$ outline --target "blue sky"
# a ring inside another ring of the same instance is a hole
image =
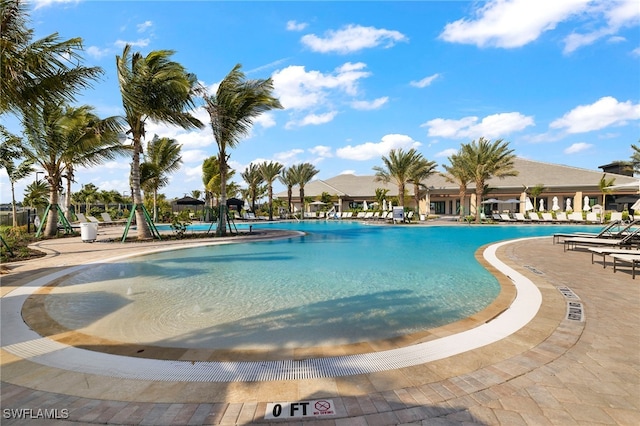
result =
[[[444,165],[460,145],[481,137],[508,140],[516,155],[533,160],[597,170],[600,165],[631,158],[631,145],[640,141],[640,7],[637,0],[545,0],[364,2],[124,1],[66,1],[44,0],[32,2],[31,25],[39,38],[57,31],[62,38],[81,37],[85,44],[85,64],[103,67],[103,78],[80,96],[77,103],[93,105],[100,116],[120,115],[122,111],[114,61],[127,42],[143,54],[160,49],[175,50],[174,57],[211,90],[239,62],[248,78],[273,78],[276,93],[285,109],[266,114],[257,119],[251,134],[231,153],[230,164],[240,174],[249,163],[273,160],[288,166],[300,162],[312,162],[320,172],[317,177],[323,180],[341,173],[370,174],[391,148],[416,148],[428,159]],[[182,145],[184,165],[163,191],[170,198],[202,188],[200,168],[204,159],[218,152],[210,128],[189,132],[152,123],[146,127],[149,139],[155,134],[176,138]],[[78,171],[74,190],[90,182],[105,190],[128,191],[129,161],[125,158],[95,168]],[[2,201],[11,200],[6,177],[2,172]],[[17,200],[32,177],[16,185]],[[193,113],[206,123],[207,117],[200,108]]]

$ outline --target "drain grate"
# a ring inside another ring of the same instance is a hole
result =
[[[583,306],[581,302],[568,302],[567,317],[568,320],[578,321],[580,322],[584,321],[584,311]]]
[[[525,268],[529,270],[535,274],[539,275],[543,275],[545,274],[541,271],[532,266],[528,265],[524,265]]]
[[[558,289],[561,293],[562,293],[565,298],[570,299],[579,299],[577,295],[568,287],[564,286],[558,287]]]

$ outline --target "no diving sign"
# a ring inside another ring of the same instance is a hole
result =
[[[269,403],[267,404],[265,414],[265,419],[286,419],[295,418],[331,416],[336,415],[335,407],[331,399],[323,399],[321,400],[317,400],[293,402]]]

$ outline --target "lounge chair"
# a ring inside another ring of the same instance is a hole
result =
[[[492,219],[496,221],[502,221],[501,215],[496,213],[493,213],[492,215]]]
[[[627,263],[631,264],[632,272],[632,279],[635,279],[635,274],[636,264],[640,262],[640,255],[636,254],[613,254],[609,255],[613,258],[613,272],[615,273],[617,268],[616,267],[618,263]]]
[[[581,212],[573,212],[568,215],[569,222],[584,222],[584,220],[583,216]]]
[[[93,216],[86,216],[89,222],[93,223],[102,224],[98,219]]]
[[[557,213],[556,214],[556,222],[569,222],[566,212],[559,212]]]
[[[537,212],[528,212],[528,216],[531,221],[539,222],[540,220],[540,218]]]
[[[372,219],[374,214],[374,212],[366,212],[364,218],[366,220]]]
[[[89,222],[83,213],[76,213],[76,216],[79,222],[82,223],[87,223]]]
[[[530,219],[526,218],[523,213],[514,213],[514,217],[517,221],[522,222],[530,222]]]
[[[595,223],[600,223],[600,221],[597,214],[593,212],[589,212],[586,216],[586,222]]]
[[[578,237],[568,238],[563,241],[564,245],[564,251],[572,249],[578,246],[596,245],[612,247],[629,247],[633,245],[634,241],[640,233],[640,228],[636,228],[632,231],[621,238],[605,238],[583,237]]]
[[[553,240],[554,244],[559,242],[560,238],[586,237],[587,238],[621,238],[628,234],[632,227],[635,226],[635,222],[618,229],[622,224],[622,222],[612,222],[608,224],[597,233],[589,232],[558,233],[553,233]]]
[[[610,218],[609,222],[622,221],[622,212],[612,212]]]
[[[364,219],[366,213],[363,211],[361,211],[357,213],[356,218],[359,219]]]
[[[595,255],[602,255],[602,260],[603,268],[606,268],[606,256],[616,254],[629,254],[640,255],[640,250],[636,249],[623,248],[607,247],[592,247],[588,249],[591,253],[591,261],[593,265],[595,262]]]
[[[104,212],[101,215],[104,224],[116,225],[126,223],[126,219],[113,220],[109,214],[110,213]]]
[[[507,213],[503,213],[499,215],[501,219],[501,221],[510,222],[516,221],[510,217]]]
[[[542,220],[540,221],[545,222],[551,223],[555,222],[551,213],[545,212],[541,213]]]

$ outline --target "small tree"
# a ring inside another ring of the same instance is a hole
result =
[[[600,190],[602,194],[602,212],[600,216],[600,222],[603,223],[606,209],[606,195],[612,192],[611,189],[607,189],[615,184],[615,178],[607,179],[606,177],[606,173],[604,173],[600,180],[598,185]]]

